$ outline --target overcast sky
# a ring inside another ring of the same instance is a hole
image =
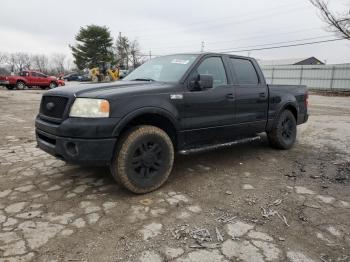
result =
[[[282,45],[326,40],[336,37],[331,33],[327,32],[314,7],[306,0],[170,0],[130,0],[118,1],[107,0],[101,1],[79,0],[29,0],[23,1],[1,0],[0,31],[0,51],[5,52],[54,53],[63,53],[70,55],[69,44],[74,44],[74,37],[80,27],[90,24],[103,25],[109,27],[114,37],[120,32],[132,39],[138,39],[143,53],[158,55],[181,52],[201,51],[201,41],[204,41],[204,51],[228,51],[266,47],[272,45],[260,46],[267,44]],[[249,55],[259,59],[277,59],[307,57],[314,56],[328,63],[350,63],[350,42],[345,40],[307,46],[236,53],[242,55]],[[330,0],[331,6],[338,11],[345,11],[346,3],[349,7],[349,0]],[[303,41],[290,42],[288,41],[303,40]]]

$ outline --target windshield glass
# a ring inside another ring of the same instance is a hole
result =
[[[145,63],[136,69],[131,73],[122,80],[147,81],[151,81],[174,82],[179,81],[183,75],[193,62],[196,59],[197,55],[188,55],[185,54],[181,55],[172,55],[160,57],[155,58]]]

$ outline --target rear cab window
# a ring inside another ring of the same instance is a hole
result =
[[[230,60],[236,76],[239,85],[258,85],[260,81],[258,75],[254,66],[250,60],[238,58],[232,58],[231,56]]]

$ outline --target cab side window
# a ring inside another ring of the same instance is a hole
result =
[[[259,79],[256,71],[253,65],[250,60],[234,58],[230,58],[230,60],[233,66],[239,84],[244,85],[258,85],[259,83]]]
[[[37,73],[38,77],[45,78],[46,78],[46,75],[39,73]]]
[[[197,68],[195,73],[198,75],[199,74],[203,74],[212,75],[213,77],[213,87],[224,85],[227,85],[227,78],[224,66],[221,58],[219,57],[209,57],[202,61],[200,65]]]

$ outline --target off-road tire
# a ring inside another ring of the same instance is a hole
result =
[[[282,149],[290,149],[294,144],[296,139],[297,131],[297,126],[295,117],[291,111],[289,110],[285,110],[280,113],[271,131],[267,132],[268,139],[271,146],[275,148]]]
[[[22,81],[18,81],[16,84],[16,89],[21,90],[25,89],[26,87],[25,83]]]
[[[111,164],[111,172],[115,180],[120,183],[129,190],[134,193],[141,194],[150,192],[155,190],[162,186],[168,178],[172,169],[174,158],[174,148],[171,140],[165,131],[157,127],[148,125],[141,125],[131,129],[121,136],[119,143],[117,145],[114,157]]]
[[[49,86],[49,89],[53,89],[57,87],[57,84],[55,82],[51,82]]]

